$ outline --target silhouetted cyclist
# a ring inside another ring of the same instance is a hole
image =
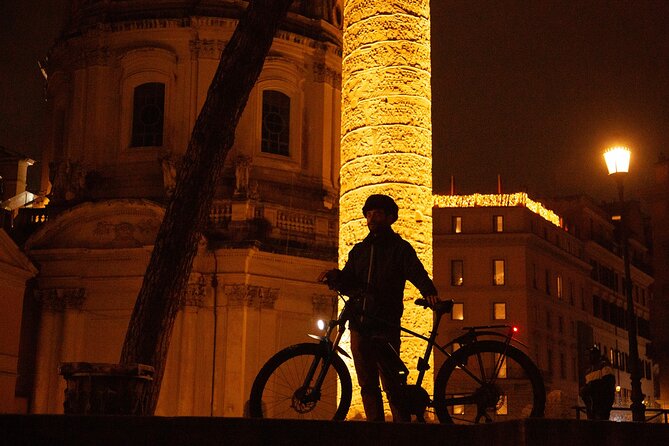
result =
[[[436,289],[412,246],[392,230],[391,226],[398,218],[398,206],[390,196],[376,194],[368,197],[362,210],[370,233],[366,238],[353,247],[343,270],[333,269],[322,274],[321,280],[326,281],[330,287],[350,295],[362,290],[361,306],[363,311],[372,317],[363,316],[351,322],[351,348],[367,421],[384,421],[384,410],[379,378],[388,397],[394,421],[411,421],[409,412],[401,407],[401,394],[397,388],[398,380],[388,378],[388,348],[399,352],[400,342],[400,329],[384,324],[381,319],[399,327],[403,309],[404,284],[408,280],[418,288],[424,298],[432,305],[438,300]]]

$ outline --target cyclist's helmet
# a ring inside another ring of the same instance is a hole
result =
[[[381,209],[385,211],[387,215],[394,217],[393,222],[397,220],[398,216],[398,206],[393,199],[389,196],[381,194],[373,194],[368,197],[364,205],[362,210],[364,215],[366,215],[367,211],[374,209]]]

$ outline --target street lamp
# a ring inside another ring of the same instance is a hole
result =
[[[604,152],[604,156],[609,174],[616,180],[621,208],[620,235],[623,252],[625,281],[624,281],[627,304],[627,325],[629,345],[629,365],[631,381],[631,408],[633,421],[645,421],[645,406],[643,402],[644,396],[641,387],[641,381],[640,361],[638,351],[637,328],[632,291],[632,283],[630,271],[630,263],[626,206],[624,199],[624,188],[623,184],[624,178],[629,171],[631,152],[627,147],[618,146],[610,148]]]

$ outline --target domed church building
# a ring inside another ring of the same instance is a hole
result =
[[[174,188],[175,175],[221,55],[247,2],[239,0],[72,0],[70,21],[46,59],[50,116],[43,160],[43,184],[50,183],[48,219],[27,241],[25,252],[40,271],[34,285],[34,309],[40,321],[34,334],[34,362],[31,413],[62,413],[65,381],[57,372],[60,362],[118,362],[126,329],[167,201]],[[333,294],[315,281],[320,272],[336,266],[340,116],[342,13],[340,0],[295,1],[275,40],[241,118],[193,268],[188,291],[177,318],[156,415],[243,416],[253,379],[261,366],[277,349],[305,340],[318,318],[329,317],[334,307]]]

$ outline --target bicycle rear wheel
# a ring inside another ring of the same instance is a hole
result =
[[[484,340],[463,347],[455,352],[441,367],[436,378],[434,398],[435,410],[440,422],[463,424],[501,421],[522,418],[543,416],[545,405],[545,387],[539,370],[528,356],[518,349],[501,342]]]
[[[319,344],[304,343],[291,346],[275,354],[263,367],[258,374],[252,387],[249,404],[249,412],[252,417],[330,420],[343,420],[346,416],[351,402],[352,388],[350,375],[344,361],[334,353],[319,393],[313,386],[325,363],[327,351]]]

